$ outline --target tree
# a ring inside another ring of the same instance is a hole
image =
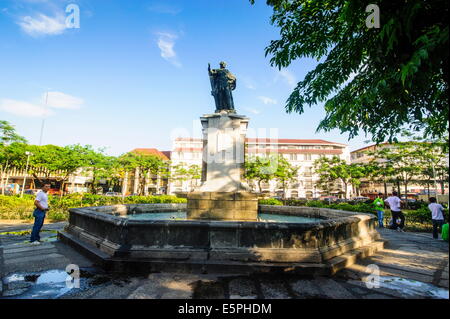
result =
[[[247,180],[252,181],[256,181],[258,186],[259,192],[262,192],[262,188],[261,183],[263,182],[267,183],[276,177],[275,173],[277,169],[277,159],[278,159],[276,155],[271,155],[266,157],[252,156],[247,157],[245,161],[245,171],[244,176]]]
[[[334,156],[331,158],[324,157],[317,159],[314,163],[315,173],[319,175],[319,180],[326,181],[329,183],[332,183],[336,181],[340,181],[344,187],[344,197],[347,198],[348,186],[351,184],[358,187],[364,174],[364,167],[360,165],[356,164],[349,164],[344,160],[340,159],[338,156]]]
[[[276,168],[276,170],[274,174],[275,178],[281,183],[283,191],[283,199],[287,198],[286,197],[286,190],[289,183],[297,179],[298,167],[295,167],[290,164],[282,155],[278,155],[276,163],[277,163]]]
[[[156,175],[165,164],[158,156],[139,153],[137,152],[129,152],[119,157],[119,164],[126,170],[124,171],[134,170],[136,178],[138,182],[138,194],[142,194],[146,193],[145,186],[146,188],[146,179],[152,174]]]
[[[365,177],[374,182],[379,182],[383,183],[384,187],[384,194],[387,195],[387,184],[395,174],[395,170],[391,162],[384,159],[374,158],[370,162],[365,164],[365,169],[366,175]]]
[[[23,137],[17,134],[13,125],[12,126],[9,122],[2,120],[0,120],[0,147],[3,147],[12,143],[27,143],[26,139]]]
[[[368,28],[366,21],[370,13],[366,12],[367,5],[375,2],[367,0],[335,0],[331,1],[289,0],[267,0],[267,4],[273,7],[272,24],[280,28],[280,39],[271,41],[265,51],[266,55],[271,55],[270,64],[280,69],[289,66],[294,60],[305,57],[316,59],[321,62],[300,81],[286,102],[285,111],[303,113],[305,107],[325,102],[326,117],[319,123],[318,130],[328,131],[336,128],[348,133],[351,139],[361,131],[372,134],[372,139],[378,143],[387,140],[394,141],[404,125],[415,131],[422,129],[429,137],[444,137],[448,131],[449,41],[448,10],[449,4],[447,0],[426,1],[420,0],[401,1],[381,0],[376,1],[380,11],[380,28]]]
[[[97,149],[99,150],[94,150],[91,145],[87,145],[83,147],[84,156],[86,163],[86,168],[84,168],[85,174],[89,174],[92,178],[91,187],[91,193],[96,194],[99,188],[101,180],[107,180],[111,181],[115,174],[114,165],[117,160],[116,157],[106,155],[103,148]]]
[[[170,176],[171,179],[183,182],[184,181],[189,181],[189,186],[191,190],[193,186],[193,181],[201,179],[201,167],[198,165],[189,165],[185,163],[180,163],[176,165],[171,167]],[[164,172],[162,172],[162,176],[165,176]]]
[[[4,195],[6,186],[8,182],[10,171],[13,169],[23,169],[25,166],[27,156],[25,152],[29,149],[28,145],[22,143],[16,142],[10,143],[12,144],[0,146],[0,152],[1,174],[1,181],[2,195]]]
[[[86,156],[89,151],[88,148],[80,145],[72,145],[63,147],[52,145],[46,145],[42,146],[30,145],[28,149],[33,154],[30,158],[30,173],[41,183],[50,182],[51,177],[60,183],[61,195],[64,189],[64,185],[70,176],[74,174],[81,169],[87,166],[88,162]],[[43,177],[39,176],[39,173],[43,173]]]

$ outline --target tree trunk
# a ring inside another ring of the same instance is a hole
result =
[[[4,195],[4,190],[5,190],[8,183],[9,178],[10,176],[9,177],[9,172],[7,172],[6,175],[5,183],[3,189],[3,193]]]
[[[344,193],[345,191],[344,195],[344,199],[347,199],[347,190],[348,188],[347,183],[343,182],[344,184]]]
[[[384,194],[386,198],[387,196],[387,184],[385,180],[383,181],[384,185],[384,193],[386,194]]]

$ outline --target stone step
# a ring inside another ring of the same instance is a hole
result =
[[[29,256],[21,257],[12,259],[4,260],[4,265],[6,266],[18,263],[32,263],[34,262],[47,260],[54,259],[64,258],[64,256],[56,253],[53,253],[49,254],[44,254]]]
[[[22,246],[9,247],[4,249],[4,254],[13,254],[17,253],[34,252],[39,252],[43,250],[52,249],[56,248],[53,244],[40,244],[42,245],[34,246],[30,245]]]

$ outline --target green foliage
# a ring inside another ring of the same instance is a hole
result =
[[[334,182],[339,181],[344,185],[344,196],[346,197],[349,184],[352,184],[356,187],[358,187],[362,179],[365,175],[365,166],[358,164],[348,164],[345,160],[341,159],[337,156],[333,156],[330,160],[330,158],[323,157],[315,161],[314,164],[315,173],[319,175],[318,186],[323,189],[330,191],[331,186]]]
[[[257,181],[259,187],[259,191],[261,191],[261,182],[268,182],[275,179],[281,184],[285,195],[285,191],[288,184],[296,179],[298,168],[292,166],[281,154],[271,154],[265,157],[253,156],[248,157],[245,162],[245,173],[244,175],[246,179],[251,181],[253,180]]]
[[[8,121],[0,120],[0,147],[11,144],[12,143],[25,143],[27,142],[25,138],[17,134],[13,125],[11,125]]]
[[[270,199],[263,199],[259,200],[259,204],[262,205],[274,205],[279,206],[283,205],[283,202],[279,200],[272,198],[268,198]]]
[[[267,157],[248,156],[245,161],[245,171],[244,175],[246,179],[250,181],[254,180],[258,183],[259,191],[261,191],[261,183],[266,181],[266,183],[270,180],[275,179],[275,175],[277,168],[277,161],[278,157],[273,154]]]
[[[415,132],[423,128],[427,136],[438,137],[447,135],[448,127],[449,27],[447,21],[449,2],[445,0],[427,1],[419,0],[403,1],[381,0],[376,2],[380,9],[380,28],[368,28],[365,21],[369,15],[365,10],[370,1],[356,0],[314,1],[306,0],[267,0],[267,4],[273,7],[272,24],[280,29],[280,39],[271,41],[264,53],[271,56],[270,63],[280,69],[289,66],[292,62],[301,58],[314,58],[321,62],[296,86],[285,105],[287,112],[303,113],[305,107],[325,102],[326,115],[317,129],[328,131],[336,128],[349,133],[351,139],[362,131],[372,135],[375,142],[395,141],[402,127],[406,126]]]
[[[68,219],[68,210],[71,208],[81,207],[102,206],[121,204],[140,204],[163,203],[186,203],[186,199],[168,195],[158,196],[129,196],[125,198],[90,194],[72,194],[61,197],[49,195],[49,207],[51,208],[47,214],[48,219],[56,221]],[[18,196],[0,196],[0,219],[20,219],[29,220],[33,218],[32,213],[34,209],[34,196],[30,195],[24,195],[23,199]]]

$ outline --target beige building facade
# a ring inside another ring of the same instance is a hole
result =
[[[350,153],[347,145],[318,139],[266,139],[246,138],[246,146],[245,151],[247,155],[264,156],[271,154],[280,154],[292,165],[299,168],[297,179],[289,184],[286,193],[286,198],[318,198],[323,195],[323,191],[317,188],[316,184],[319,178],[314,172],[313,165],[314,161],[322,157],[331,157],[336,156],[350,163]],[[171,152],[171,168],[176,167],[181,165],[187,167],[194,165],[202,168],[202,160],[203,140],[192,138],[176,138],[173,144],[173,148]],[[190,192],[200,184],[200,179],[195,181],[170,179],[168,187],[168,193],[173,194]],[[281,195],[283,190],[280,184],[275,179],[267,183],[262,183],[262,191],[275,195]],[[257,182],[249,184],[254,191],[258,191]],[[348,196],[351,196],[351,190],[349,190]]]

